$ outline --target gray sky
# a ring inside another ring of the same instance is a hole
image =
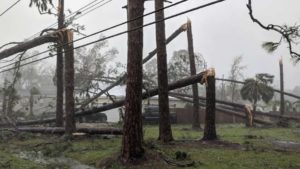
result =
[[[285,45],[273,54],[269,54],[261,48],[262,42],[266,41],[279,40],[280,36],[273,32],[268,32],[262,29],[250,20],[246,6],[247,0],[227,0],[226,2],[187,14],[168,21],[166,23],[167,36],[171,33],[186,21],[188,17],[192,20],[195,47],[195,51],[201,53],[208,63],[208,67],[215,67],[218,76],[227,76],[234,57],[241,55],[244,57],[243,64],[248,66],[245,72],[245,77],[252,77],[257,73],[269,73],[276,76],[275,82],[275,86],[279,87],[279,69],[278,62],[281,56],[284,62],[286,89],[292,89],[300,84],[300,79],[298,74],[300,73],[300,64],[294,65],[291,60],[287,49]],[[13,41],[21,41],[27,38],[51,24],[57,22],[54,16],[39,15],[37,9],[28,7],[30,0],[23,0],[17,6],[0,18],[0,45]],[[264,23],[283,24],[294,24],[300,20],[299,0],[280,0],[253,0],[253,5],[254,15]],[[109,4],[77,20],[77,22],[86,26],[85,34],[89,34],[115,24],[122,22],[126,20],[126,11],[120,7],[126,4],[126,0],[113,0]],[[110,46],[116,47],[119,51],[118,60],[126,64],[127,37],[125,35],[109,40]],[[155,26],[145,27],[145,43],[144,51],[145,55],[155,48]],[[190,0],[178,6],[167,10],[166,11],[166,16],[209,2],[208,0]],[[180,36],[168,46],[168,58],[172,56],[174,50],[187,49],[186,34]],[[94,0],[65,0],[66,7],[74,11]],[[0,0],[0,13],[15,1]],[[104,33],[106,36],[127,29],[125,26]],[[150,12],[154,9],[153,0],[146,3],[146,12]],[[153,21],[154,16],[145,18],[145,23]],[[96,36],[80,43],[96,39],[100,36]],[[53,58],[44,62],[53,63]],[[300,52],[299,46],[294,49]]]

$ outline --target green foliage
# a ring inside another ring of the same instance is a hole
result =
[[[272,53],[278,48],[279,44],[280,43],[268,42],[264,42],[262,45],[262,46],[267,52]]]
[[[185,77],[189,77],[190,75],[190,67],[189,54],[187,50],[180,50],[174,52],[172,57],[169,61],[168,66],[168,78],[169,82],[173,82],[183,78]],[[157,82],[157,60],[155,59],[150,60],[145,66],[144,73],[144,84],[146,84],[148,88],[151,88],[158,85]],[[201,54],[195,54],[195,58],[196,72],[199,73],[199,72],[204,70],[206,65],[205,66],[205,61]],[[183,88],[175,90],[178,92],[188,93],[187,92],[191,91],[191,86],[190,86]]]
[[[115,59],[118,53],[117,49],[113,48],[108,48],[108,41],[103,41],[96,43],[91,49],[83,48],[77,49],[75,52],[75,86],[79,91],[80,96],[83,97],[89,98],[91,94],[96,93],[100,90],[100,86],[99,82],[106,81],[101,77],[115,78],[121,74],[119,73],[124,71],[120,63],[116,63],[116,65],[111,64],[113,59]],[[104,36],[99,37],[103,38]]]
[[[38,9],[40,12],[40,13],[45,12],[49,14],[51,14],[52,13],[49,7],[49,5],[53,7],[54,6],[52,0],[30,0],[29,8],[30,7],[32,7],[32,5],[35,5]]]
[[[34,85],[30,90],[30,94],[32,95],[36,95],[40,94],[39,88],[38,90]]]
[[[256,102],[262,100],[267,103],[272,99],[274,95],[274,91],[273,88],[268,85],[269,84],[273,82],[273,80],[274,76],[267,74],[257,74],[255,79],[253,78],[247,79],[246,78],[245,83],[240,92],[242,97],[244,100],[248,100],[255,103],[256,105]]]

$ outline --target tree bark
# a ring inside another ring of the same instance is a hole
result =
[[[195,56],[194,53],[193,36],[192,31],[192,24],[190,20],[188,20],[187,25],[187,32],[188,46],[190,65],[190,71],[192,76],[196,74]],[[192,86],[193,100],[193,119],[192,128],[195,129],[199,129],[201,128],[200,124],[199,115],[199,107],[200,109],[199,103],[198,96],[199,98],[198,91],[198,86],[197,84],[193,84]]]
[[[57,89],[56,108],[56,127],[62,127],[63,125],[63,105],[64,85],[63,72],[64,66],[63,53],[63,49],[61,45],[65,43],[62,38],[57,44],[56,72],[56,76],[57,80],[56,85]],[[64,28],[64,0],[59,0],[59,4],[58,9],[59,12],[58,17],[58,30],[60,30]]]
[[[215,123],[215,114],[216,108],[215,91],[216,93],[215,86],[215,74],[214,69],[211,69],[207,71],[206,78],[206,99],[207,97],[206,103],[206,107],[205,124],[203,140],[215,140],[217,139]]]
[[[168,85],[167,64],[167,56],[165,40],[165,23],[166,22],[163,21],[156,23],[156,33],[157,55],[158,83],[159,105],[159,116],[160,114],[159,123],[159,137],[158,139],[165,143],[173,140],[172,132],[171,128],[170,119],[169,105],[168,90]],[[164,1],[162,0],[155,0],[155,10],[163,9],[164,5]],[[164,12],[165,11],[161,10],[155,13],[155,17],[156,21],[163,20],[164,18]]]
[[[74,50],[73,43],[71,43],[73,40],[73,32],[68,30],[65,33],[65,39],[67,39],[66,42],[70,43],[64,47],[65,53],[65,113],[66,111],[65,126],[66,134],[68,135],[72,135],[72,133],[76,131],[75,116],[74,117],[75,109],[74,90]]]
[[[143,137],[142,114],[142,86],[143,68],[142,64],[143,48],[143,28],[135,31],[128,33],[128,45],[127,68],[127,86],[126,90],[125,107],[125,116],[123,130],[124,132],[122,141],[122,145],[121,158],[123,163],[130,163],[134,161],[143,157],[144,153],[144,148],[142,147]],[[128,0],[128,21],[143,15],[144,11],[144,1],[138,0]],[[143,25],[143,17],[141,19],[128,23],[128,30],[134,29]]]

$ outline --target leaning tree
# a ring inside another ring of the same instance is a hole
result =
[[[254,113],[255,113],[257,106],[257,102],[261,100],[267,103],[272,99],[274,95],[274,91],[272,87],[269,86],[273,81],[274,76],[267,74],[258,74],[254,77],[256,78],[250,78],[245,80],[245,83],[242,88],[240,92],[243,99],[251,101],[253,105],[253,109]]]

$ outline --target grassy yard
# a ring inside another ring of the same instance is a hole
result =
[[[217,132],[221,141],[211,142],[203,142],[198,140],[202,137],[202,131],[195,131],[191,130],[189,125],[174,125],[172,128],[175,141],[168,145],[162,144],[156,140],[158,136],[158,126],[146,126],[144,131],[146,154],[147,160],[138,166],[134,166],[126,167],[116,162],[121,148],[121,136],[111,137],[96,136],[84,137],[80,137],[70,142],[64,141],[63,137],[57,136],[27,134],[23,133],[15,135],[7,131],[0,133],[0,169],[10,168],[14,169],[71,168],[69,164],[74,162],[84,165],[100,168],[103,166],[110,166],[110,168],[152,168],[180,168],[176,165],[193,165],[187,168],[222,169],[300,169],[300,151],[299,147],[295,149],[285,149],[274,145],[274,141],[291,141],[294,143],[300,143],[299,128],[246,128],[242,125],[221,125],[217,126]],[[185,154],[186,158],[176,159],[177,154]],[[58,160],[61,158],[68,159],[64,161]],[[167,164],[167,161],[172,164]]]

